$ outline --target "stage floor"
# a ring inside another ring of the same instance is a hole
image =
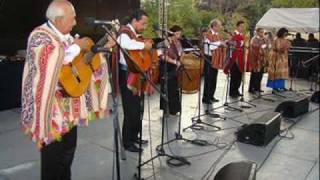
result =
[[[274,99],[274,102],[259,99],[251,101],[258,107],[246,109],[242,113],[221,108],[214,112],[227,116],[227,120],[217,120],[207,116],[201,117],[204,122],[211,123],[222,128],[219,132],[207,126],[202,130],[187,130],[181,134],[185,138],[206,140],[212,144],[208,146],[198,146],[182,141],[176,141],[164,147],[166,153],[186,157],[191,164],[179,167],[172,167],[167,164],[167,157],[159,157],[153,161],[154,169],[151,162],[142,167],[142,178],[147,179],[170,180],[200,180],[209,169],[213,170],[211,180],[221,167],[231,162],[246,160],[256,162],[259,169],[256,180],[319,180],[319,112],[318,105],[310,103],[310,112],[292,120],[297,122],[287,135],[294,135],[293,139],[276,137],[265,147],[260,147],[234,142],[236,129],[243,124],[252,122],[264,113],[274,111],[277,105],[286,99],[267,94],[264,98]],[[20,125],[20,109],[12,109],[0,112],[0,180],[35,180],[40,179],[40,157],[35,145],[22,133]],[[90,123],[89,127],[79,128],[78,141],[78,146],[72,168],[74,180],[112,180],[113,148],[113,128],[112,117],[105,119],[97,120]],[[155,148],[161,141],[162,113],[159,109],[159,95],[155,94],[150,97],[146,97],[143,125],[143,138],[149,140],[149,145],[144,147],[142,160],[146,161],[156,154]],[[196,116],[198,111],[198,94],[183,94],[182,105],[182,128],[189,126],[191,122],[191,117]],[[120,162],[121,179],[125,180],[134,179],[134,175],[137,171],[138,157],[136,153],[126,152],[127,160]],[[220,101],[212,106],[219,107],[224,101],[226,86],[224,73],[219,72],[216,96]],[[179,117],[169,116],[165,128],[165,141],[173,138],[178,126]],[[309,89],[309,82],[299,79],[294,82],[293,90]],[[288,127],[292,121],[282,120],[281,129]],[[245,90],[245,100],[253,100],[253,96],[248,94],[246,85]],[[270,89],[265,87],[266,79],[266,74],[263,79],[263,86],[266,94],[270,93]],[[282,93],[290,98],[296,96],[298,93],[287,92]],[[122,121],[122,109],[120,105],[120,121]],[[242,104],[234,103],[233,106],[238,107]],[[249,79],[249,74],[246,74],[246,83]],[[202,112],[206,107],[201,105]],[[300,91],[298,95],[302,93],[308,93]]]

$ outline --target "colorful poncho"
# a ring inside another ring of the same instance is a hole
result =
[[[108,91],[108,87],[107,64],[102,64],[100,69],[93,74],[89,89],[86,93],[79,97],[75,98],[63,96],[59,89],[58,81],[60,70],[65,56],[64,46],[57,36],[49,27],[44,24],[33,31],[30,35],[28,40],[27,55],[24,70],[22,84],[22,124],[24,132],[30,136],[32,140],[36,142],[39,148],[52,142],[59,139],[62,135],[68,132],[74,125],[88,125],[88,120],[102,117],[106,114]]]

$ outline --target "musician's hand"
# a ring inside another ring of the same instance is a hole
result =
[[[221,41],[221,42],[220,46],[224,47],[228,47],[226,42],[225,41]]]
[[[144,42],[145,46],[144,45],[144,49],[149,50],[151,49],[153,44],[152,41],[147,40],[147,41]]]
[[[175,60],[176,68],[178,69],[181,65],[180,61]]]
[[[105,46],[105,47],[110,48],[114,47],[116,45],[115,38],[116,40],[116,36],[115,33],[112,33],[112,36],[108,36],[108,41]]]
[[[84,49],[88,49],[89,45],[89,38],[87,37],[83,37],[85,38],[75,38],[74,40],[74,44],[76,44],[83,50]]]
[[[264,44],[260,46],[262,47],[260,48],[265,49],[267,46],[267,44]]]

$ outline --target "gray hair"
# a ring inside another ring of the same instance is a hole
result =
[[[212,22],[209,23],[210,28],[214,27],[212,26],[222,25],[221,21],[218,19],[214,19],[210,21]]]
[[[53,22],[59,17],[63,17],[65,14],[65,6],[63,5],[69,5],[74,9],[72,4],[69,1],[65,0],[53,0],[48,7],[46,13],[46,18],[51,21]]]

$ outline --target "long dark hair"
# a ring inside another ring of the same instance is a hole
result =
[[[288,30],[285,28],[280,28],[277,33],[277,37],[279,38],[283,38],[284,37],[288,34]]]

